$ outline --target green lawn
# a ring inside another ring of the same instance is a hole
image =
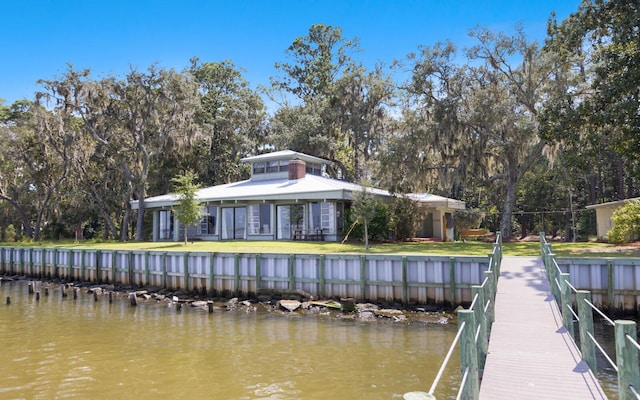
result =
[[[72,241],[61,241],[59,242],[45,242],[37,244],[18,244],[23,246],[98,249],[137,250],[221,252],[238,253],[284,253],[311,254],[324,253],[353,254],[365,254],[364,245],[360,243],[347,243],[275,241],[196,241],[185,246],[183,242],[99,242],[87,241],[76,244]],[[491,252],[493,244],[478,241],[449,243],[429,242],[373,243],[367,254],[418,254],[441,255],[477,255],[484,256]],[[570,243],[552,242],[552,248],[555,254],[561,257],[640,257],[640,247],[617,247],[613,245],[602,243]],[[513,242],[503,244],[503,253],[507,256],[538,256],[540,252],[539,242]],[[4,247],[17,244],[4,243]]]

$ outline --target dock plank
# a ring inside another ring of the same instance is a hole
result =
[[[607,398],[595,377],[581,357],[580,352],[567,330],[563,327],[561,313],[552,295],[541,259],[532,257],[503,257],[497,289],[495,308],[495,321],[492,327],[487,358],[480,388],[480,400],[517,399],[521,400],[534,399],[603,399]]]

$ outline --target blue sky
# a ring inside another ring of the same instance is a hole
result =
[[[3,0],[0,15],[0,35],[3,39],[0,67],[0,96],[7,105],[18,99],[31,98],[39,88],[35,81],[62,76],[69,62],[77,68],[90,68],[94,77],[99,78],[107,74],[124,75],[132,67],[142,71],[155,62],[161,67],[181,70],[189,65],[189,59],[195,55],[203,61],[232,60],[236,65],[245,69],[244,77],[254,87],[268,84],[270,76],[275,75],[274,62],[286,61],[285,49],[299,36],[304,36],[312,24],[317,23],[342,27],[344,38],[359,37],[363,52],[355,56],[370,68],[379,61],[388,65],[395,59],[401,59],[421,45],[429,46],[448,39],[463,48],[472,44],[467,34],[470,28],[480,25],[509,34],[520,21],[530,40],[542,41],[546,35],[546,23],[553,10],[561,21],[578,8],[580,0],[460,0],[438,1],[398,0],[394,1],[316,0],[303,1],[239,0],[217,1],[191,0],[111,0],[105,1],[83,0]]]

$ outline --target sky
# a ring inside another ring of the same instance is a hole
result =
[[[420,46],[431,46],[440,41],[450,40],[462,49],[474,44],[468,33],[470,29],[479,26],[506,33],[512,33],[515,26],[521,23],[528,38],[542,42],[546,36],[546,25],[551,12],[555,11],[560,22],[577,9],[581,0],[394,0],[295,0],[210,0],[107,0],[2,0],[0,15],[0,36],[3,40],[0,63],[0,98],[8,105],[19,99],[33,99],[35,92],[42,89],[37,80],[60,78],[71,63],[76,69],[89,68],[96,79],[110,75],[123,76],[133,68],[142,71],[154,63],[163,68],[186,69],[192,57],[196,56],[203,62],[230,60],[243,70],[243,77],[255,88],[269,84],[269,77],[276,75],[275,63],[288,61],[285,50],[297,38],[307,34],[311,25],[318,23],[342,28],[343,36],[348,39],[358,37],[362,51],[354,56],[370,69],[378,62],[389,65],[396,59],[401,60]]]

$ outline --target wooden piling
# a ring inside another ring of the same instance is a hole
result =
[[[34,291],[33,282],[29,282],[28,287],[28,294],[30,295],[34,294]]]
[[[178,312],[182,310],[182,305],[181,303],[177,303],[176,305],[176,309]]]
[[[113,292],[109,291],[108,296],[109,300],[109,304],[112,304],[113,300]]]
[[[135,292],[131,292],[130,294],[129,292],[129,297],[131,305],[132,306],[137,306],[137,297]]]
[[[213,313],[213,301],[208,301],[207,304],[208,308],[208,312],[211,313]]]
[[[98,295],[97,290],[94,290],[93,292],[94,302],[97,302],[98,300]]]
[[[65,284],[61,285],[62,298],[63,297],[67,297],[66,286],[66,284]]]
[[[40,291],[36,291],[35,294],[35,300],[38,301],[40,300]]]
[[[49,289],[50,288],[46,287],[44,289],[44,295],[47,296],[49,295]]]
[[[78,289],[79,288],[75,287],[73,289],[73,299],[76,300],[78,296]]]
[[[11,301],[10,296],[7,296],[6,299],[6,304],[9,305],[11,304]]]

